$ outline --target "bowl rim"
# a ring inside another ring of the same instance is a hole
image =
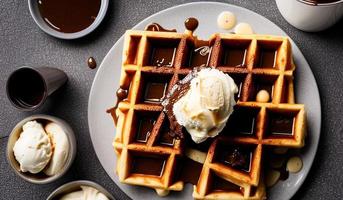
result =
[[[63,176],[70,168],[76,156],[77,149],[76,140],[74,132],[70,126],[67,122],[59,118],[53,116],[42,114],[37,114],[26,117],[17,123],[12,130],[8,138],[6,150],[6,157],[7,161],[11,167],[11,168],[15,173],[17,175],[24,180],[31,183],[38,184],[46,184],[55,181]],[[29,177],[23,173],[17,170],[16,165],[12,162],[16,162],[15,158],[13,154],[13,146],[10,144],[12,140],[11,138],[17,134],[18,130],[22,128],[25,123],[32,120],[37,120],[35,119],[40,119],[50,121],[58,124],[65,132],[68,139],[70,149],[66,162],[61,171],[56,174],[52,176],[48,176],[42,179],[34,179]],[[12,155],[15,159],[9,159]]]
[[[98,190],[102,193],[107,197],[112,200],[116,199],[101,185],[93,181],[87,180],[76,180],[74,181],[68,182],[64,184],[63,184],[52,191],[48,197],[47,196],[46,200],[51,200],[58,195],[62,194],[63,191],[62,190],[69,187],[76,186],[80,186],[84,185],[86,186],[90,186]]]
[[[52,28],[43,21],[42,20],[37,7],[36,8],[37,2],[37,0],[28,0],[28,4],[30,13],[35,22],[41,30],[48,34],[52,36],[60,39],[64,39],[68,40],[75,39],[83,37],[87,35],[96,29],[100,24],[106,15],[108,9],[109,1],[110,0],[100,0],[101,2],[100,8],[97,16],[91,25],[84,29],[80,31],[72,33],[68,33],[60,32]]]
[[[13,106],[19,110],[26,111],[32,111],[36,110],[42,106],[45,102],[48,96],[49,96],[47,90],[47,84],[42,74],[37,70],[33,67],[27,66],[22,66],[12,72],[11,73],[8,78],[6,82],[6,94],[10,102]],[[44,85],[44,92],[43,97],[39,103],[30,107],[28,105],[27,107],[21,106],[18,105],[10,94],[10,79],[13,78],[13,75],[16,75],[14,74],[24,70],[31,70],[40,76],[41,79]]]
[[[339,0],[328,3],[316,3],[318,4],[313,3],[308,0],[296,0],[299,1],[301,3],[311,6],[322,6],[320,7],[326,6],[330,6],[335,5],[341,3],[343,3],[343,0]]]

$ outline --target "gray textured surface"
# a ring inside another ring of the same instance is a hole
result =
[[[0,1],[0,65],[1,79],[0,88],[1,92],[0,127],[0,199],[45,199],[51,191],[62,184],[73,180],[82,179],[92,180],[101,184],[120,200],[126,197],[120,192],[102,168],[96,157],[89,137],[87,121],[87,106],[88,96],[92,81],[96,71],[88,68],[86,62],[88,57],[93,56],[99,64],[114,43],[125,31],[146,17],[158,11],[187,1],[137,1],[131,0],[123,1],[115,0],[111,1],[107,15],[104,21],[97,30],[87,37],[73,41],[64,41],[53,38],[43,33],[34,23],[29,13],[26,1],[20,0]],[[33,114],[16,111],[10,104],[5,95],[5,82],[10,72],[22,65],[38,66],[43,65],[57,67],[62,69],[69,75],[69,82],[62,92],[54,95],[42,109],[34,112],[54,115],[68,121],[76,133],[78,140],[78,151],[76,159],[71,169],[62,179],[50,184],[41,186],[28,183],[23,181],[12,172],[5,158],[5,151],[8,135],[14,125],[24,117]],[[318,83],[321,96],[323,115],[322,131],[319,149],[312,169],[306,181],[297,194],[294,199],[343,199],[343,170],[342,166],[343,162],[343,120],[342,116],[343,86],[342,78],[343,74],[343,37],[342,21],[333,28],[321,33],[306,33],[299,31],[287,24],[278,12],[274,1],[261,0],[251,1],[226,1],[252,10],[266,17],[284,29],[297,44],[304,54],[310,64]]]

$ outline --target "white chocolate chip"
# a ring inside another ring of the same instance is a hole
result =
[[[276,157],[272,158],[272,159],[270,163],[270,166],[273,168],[281,168],[285,161],[285,158],[283,157]]]
[[[265,183],[267,187],[271,187],[276,184],[280,177],[280,172],[275,170],[269,170],[266,175],[265,182]]]
[[[256,100],[257,102],[266,103],[270,100],[270,93],[269,95],[268,91],[264,90],[260,90],[257,94],[256,96]]]
[[[234,32],[237,34],[252,34],[254,33],[252,27],[247,23],[239,23],[239,25],[238,23],[234,29]]]
[[[277,147],[273,149],[273,152],[276,154],[283,154],[287,153],[288,149],[289,148],[283,147]]]
[[[185,154],[188,158],[192,159],[192,160],[202,164],[205,162],[207,155],[207,154],[198,150],[189,148],[185,150]]]
[[[292,173],[296,173],[300,171],[301,170],[303,165],[302,160],[300,157],[296,156],[295,156],[293,157],[292,157],[288,160],[287,165],[287,170]]]
[[[158,195],[158,196],[163,197],[168,195],[170,191],[169,190],[159,189],[155,189],[155,190]]]
[[[219,28],[227,30],[231,29],[235,26],[236,22],[236,17],[233,13],[228,11],[223,11],[225,12],[220,13],[217,19],[217,24]]]

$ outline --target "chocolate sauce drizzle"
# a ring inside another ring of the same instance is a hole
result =
[[[168,32],[177,32],[176,29],[169,29],[171,30],[163,28],[160,24],[156,23],[151,23],[153,24],[148,24],[150,25],[146,26],[145,30],[148,31],[153,31]]]
[[[106,112],[111,114],[112,117],[115,124],[116,126],[118,119],[118,117],[116,113],[116,109],[117,109],[120,102],[126,99],[127,99],[128,95],[128,88],[123,86],[121,86],[117,89],[116,93],[117,99],[115,106],[107,110],[106,111]]]
[[[182,127],[177,121],[173,111],[173,105],[181,98],[187,93],[190,87],[190,83],[193,78],[196,77],[197,72],[198,72],[203,68],[194,68],[185,78],[179,81],[175,84],[167,95],[162,104],[164,107],[164,111],[166,114],[169,120],[170,124],[170,130],[169,134],[173,137],[178,138],[184,138]]]

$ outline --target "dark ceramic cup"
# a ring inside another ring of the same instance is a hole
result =
[[[66,74],[62,71],[58,69],[49,67],[39,67],[35,68],[26,66],[20,68],[16,70],[8,77],[6,88],[8,97],[11,103],[17,108],[24,111],[31,111],[36,109],[42,106],[46,100],[48,96],[54,92],[59,88],[66,83],[68,79]]]

